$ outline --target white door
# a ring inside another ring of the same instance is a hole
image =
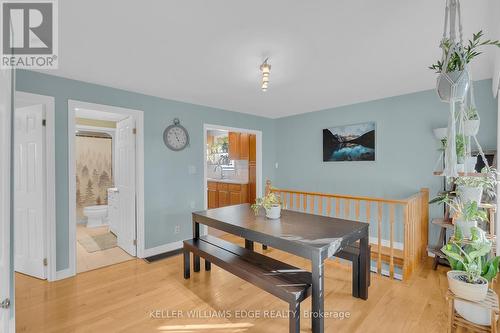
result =
[[[45,138],[43,122],[44,116],[44,106],[40,104],[26,107],[16,108],[14,115],[14,235],[14,263],[16,271],[25,274],[42,279],[46,279],[46,271],[44,263],[46,256],[46,218],[45,206],[46,194],[45,159]]]
[[[10,192],[11,170],[10,166],[11,118],[11,72],[8,70],[0,70],[0,332],[9,332],[9,321],[14,322],[9,306],[10,301],[11,275],[10,248],[10,207],[11,203]]]
[[[115,186],[118,190],[117,197],[118,198],[119,216],[117,223],[117,232],[118,246],[133,256],[136,256],[136,199],[135,168],[136,164],[135,153],[135,123],[134,118],[130,117],[117,123],[115,148],[116,146],[115,173]]]

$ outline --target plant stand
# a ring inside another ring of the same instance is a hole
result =
[[[447,332],[451,332],[459,326],[474,332],[488,332],[497,333],[497,324],[499,311],[498,298],[497,294],[491,289],[489,289],[485,300],[478,302],[474,302],[456,297],[449,289],[446,296],[448,303],[448,318],[449,322]],[[491,324],[488,326],[479,325],[468,321],[455,312],[454,300],[459,300],[477,305],[483,308],[491,311]]]

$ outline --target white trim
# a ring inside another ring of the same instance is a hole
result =
[[[69,179],[68,183],[69,211],[69,262],[70,276],[76,275],[76,182],[75,177],[71,177],[76,173],[75,158],[75,131],[76,127],[74,110],[77,108],[89,109],[103,112],[123,114],[134,117],[136,125],[136,205],[136,227],[137,249],[137,257],[144,258],[145,244],[144,197],[144,111],[101,104],[90,103],[73,100],[68,100],[68,175]]]
[[[45,133],[46,169],[46,241],[46,255],[48,262],[46,277],[48,281],[54,281],[56,278],[56,218],[55,205],[56,201],[55,186],[56,179],[55,176],[55,100],[53,96],[49,96],[16,91],[15,94],[15,108],[20,107],[19,102],[28,105],[44,104],[46,122]]]
[[[404,243],[400,242],[393,242],[393,245],[394,249],[400,250],[404,250]],[[390,241],[385,239],[382,239],[381,241],[381,245],[385,247],[390,247]],[[372,244],[378,244],[378,238],[376,237],[369,237],[369,243]]]
[[[177,241],[175,242],[174,242],[162,245],[156,247],[150,248],[144,250],[144,258],[152,256],[159,254],[177,250],[183,247],[183,242],[181,241]]]
[[[56,272],[56,277],[54,281],[56,281],[64,279],[69,278],[75,275],[70,268],[68,268]]]
[[[10,318],[9,323],[9,333],[14,333],[16,332],[15,327],[16,327],[15,324],[15,317],[11,317],[13,318]]]
[[[207,209],[208,208],[207,183],[207,152],[206,148],[207,142],[207,132],[210,130],[224,130],[228,131],[252,134],[256,135],[256,160],[257,158],[256,167],[256,196],[261,198],[262,194],[263,185],[262,172],[262,142],[263,144],[262,135],[262,131],[258,130],[246,129],[219,125],[207,124],[205,123],[203,126],[203,148],[204,180],[204,208]]]

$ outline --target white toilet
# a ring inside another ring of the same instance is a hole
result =
[[[90,206],[84,207],[83,211],[84,215],[88,218],[87,224],[87,228],[93,228],[97,227],[106,226],[107,224],[108,218],[107,220],[108,212],[108,206],[106,205],[96,205],[94,206]]]

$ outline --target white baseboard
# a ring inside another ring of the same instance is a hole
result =
[[[58,271],[56,271],[56,276],[54,280],[52,281],[56,281],[68,278],[74,276],[74,275],[71,269],[69,268],[66,269]]]
[[[176,250],[182,248],[183,244],[183,242],[182,241],[178,241],[176,242],[170,243],[158,246],[153,248],[145,249],[141,258],[144,258],[152,256],[159,254]]]
[[[400,242],[393,242],[394,249],[403,250],[404,248],[404,244]],[[378,244],[378,238],[376,237],[369,237],[369,241],[371,245],[375,245]],[[381,245],[385,247],[390,247],[390,241],[385,239],[382,239],[381,241]]]

